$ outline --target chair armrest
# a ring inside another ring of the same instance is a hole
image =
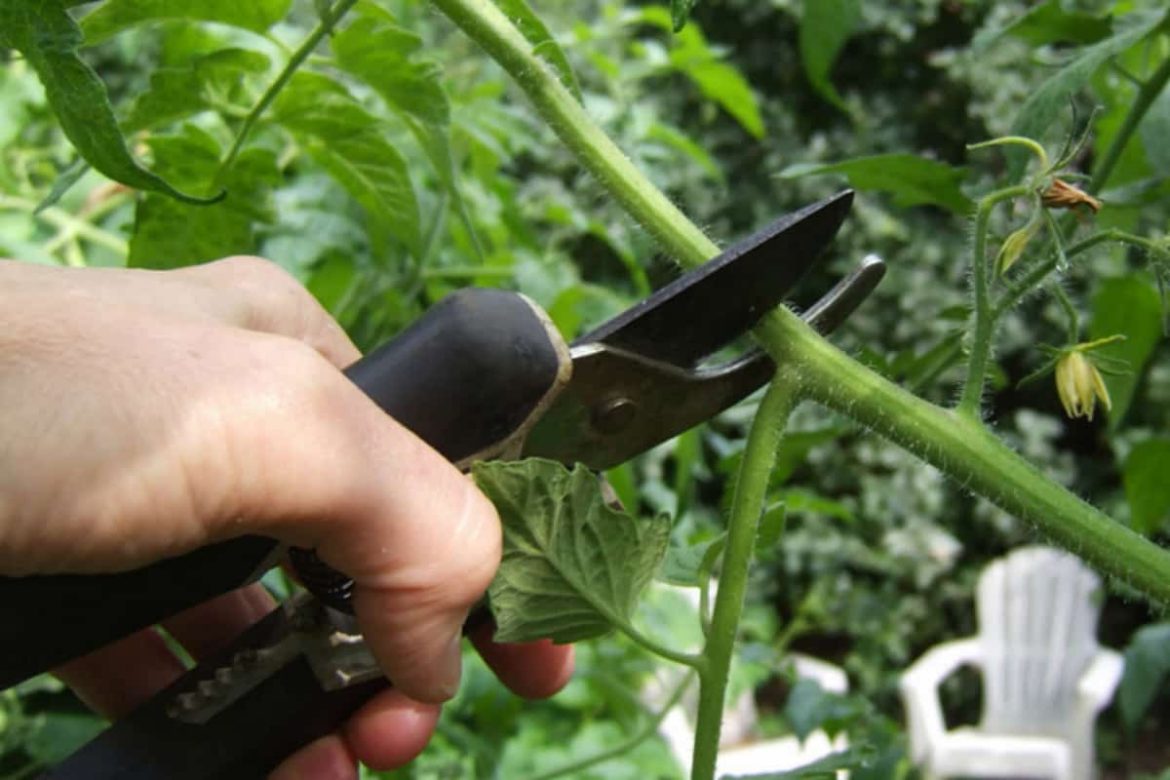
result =
[[[938,685],[959,667],[970,664],[978,665],[982,664],[982,645],[978,638],[971,638],[943,643],[932,648],[911,665],[900,678],[899,687],[906,711],[909,729],[911,759],[918,763],[925,761],[932,746],[940,740],[946,732],[945,722],[937,694]]]
[[[1124,672],[1124,657],[1111,649],[1101,648],[1085,670],[1078,682],[1077,689],[1078,698],[1094,713],[1098,712],[1106,706],[1112,698]]]

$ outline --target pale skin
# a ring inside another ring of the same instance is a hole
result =
[[[500,560],[501,530],[494,509],[468,479],[354,388],[338,370],[360,356],[339,326],[293,278],[261,258],[237,257],[177,271],[48,268],[0,260],[0,574],[105,572],[129,569],[230,537],[257,533],[316,550],[327,563],[355,578],[357,619],[376,658],[396,686],[371,700],[336,733],[307,746],[280,766],[272,777],[354,778],[358,760],[377,770],[403,765],[421,751],[435,728],[440,704],[455,693],[459,681],[461,628],[469,608],[482,596]],[[142,631],[55,671],[86,703],[109,718],[125,714],[184,670],[155,631]],[[251,585],[167,620],[164,627],[197,659],[222,646],[273,606],[261,587]],[[491,642],[489,628],[471,639],[504,683],[524,697],[539,698],[560,690],[572,672],[571,649],[546,643],[502,645]]]

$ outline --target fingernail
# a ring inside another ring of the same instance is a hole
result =
[[[456,633],[448,644],[439,660],[440,665],[438,686],[440,694],[443,700],[449,700],[455,696],[460,684],[462,672],[462,633]]]

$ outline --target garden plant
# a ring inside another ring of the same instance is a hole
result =
[[[607,504],[590,473],[539,460],[478,462],[472,474],[501,512],[505,557],[488,597],[502,641],[585,641],[579,679],[553,701],[531,706],[507,698],[476,668],[444,716],[435,743],[398,777],[653,777],[676,771],[653,735],[662,713],[644,713],[636,691],[661,660],[689,668],[671,703],[698,686],[693,778],[713,778],[725,701],[758,687],[767,729],[849,731],[852,748],[792,777],[852,768],[856,778],[909,775],[894,694],[897,671],[930,643],[967,631],[972,583],[983,563],[1014,544],[1037,539],[1071,550],[1108,578],[1105,639],[1129,645],[1126,680],[1103,729],[1109,766],[1152,772],[1170,761],[1146,743],[1165,719],[1170,630],[1157,620],[1170,600],[1170,362],[1166,286],[1170,272],[1170,11],[1152,0],[869,3],[821,0],[528,3],[524,0],[257,0],[253,2],[0,0],[0,252],[29,262],[171,268],[246,252],[268,255],[300,277],[364,348],[395,332],[448,292],[466,285],[513,287],[533,297],[569,338],[719,252],[718,244],[847,183],[860,195],[822,282],[870,249],[886,257],[890,279],[831,344],[785,306],[767,314],[752,333],[778,367],[762,395],[607,475],[626,512]],[[6,694],[0,714],[0,773],[30,774],[100,727],[43,677]],[[827,654],[847,666],[858,693],[840,697],[776,681],[790,646]],[[700,589],[701,651],[686,650],[669,615],[638,602],[653,578]],[[944,693],[969,713],[974,690],[963,680]]]

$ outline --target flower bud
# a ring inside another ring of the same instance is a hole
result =
[[[995,264],[996,272],[1001,275],[1007,272],[1010,267],[1020,258],[1027,245],[1037,232],[1039,227],[1038,220],[1033,219],[1026,225],[1011,233],[1005,240],[996,258]]]
[[[1073,348],[1064,353],[1057,363],[1055,370],[1055,377],[1058,394],[1066,413],[1070,418],[1083,417],[1092,420],[1098,398],[1106,411],[1111,410],[1111,400],[1100,373],[1090,359],[1080,350]]]

